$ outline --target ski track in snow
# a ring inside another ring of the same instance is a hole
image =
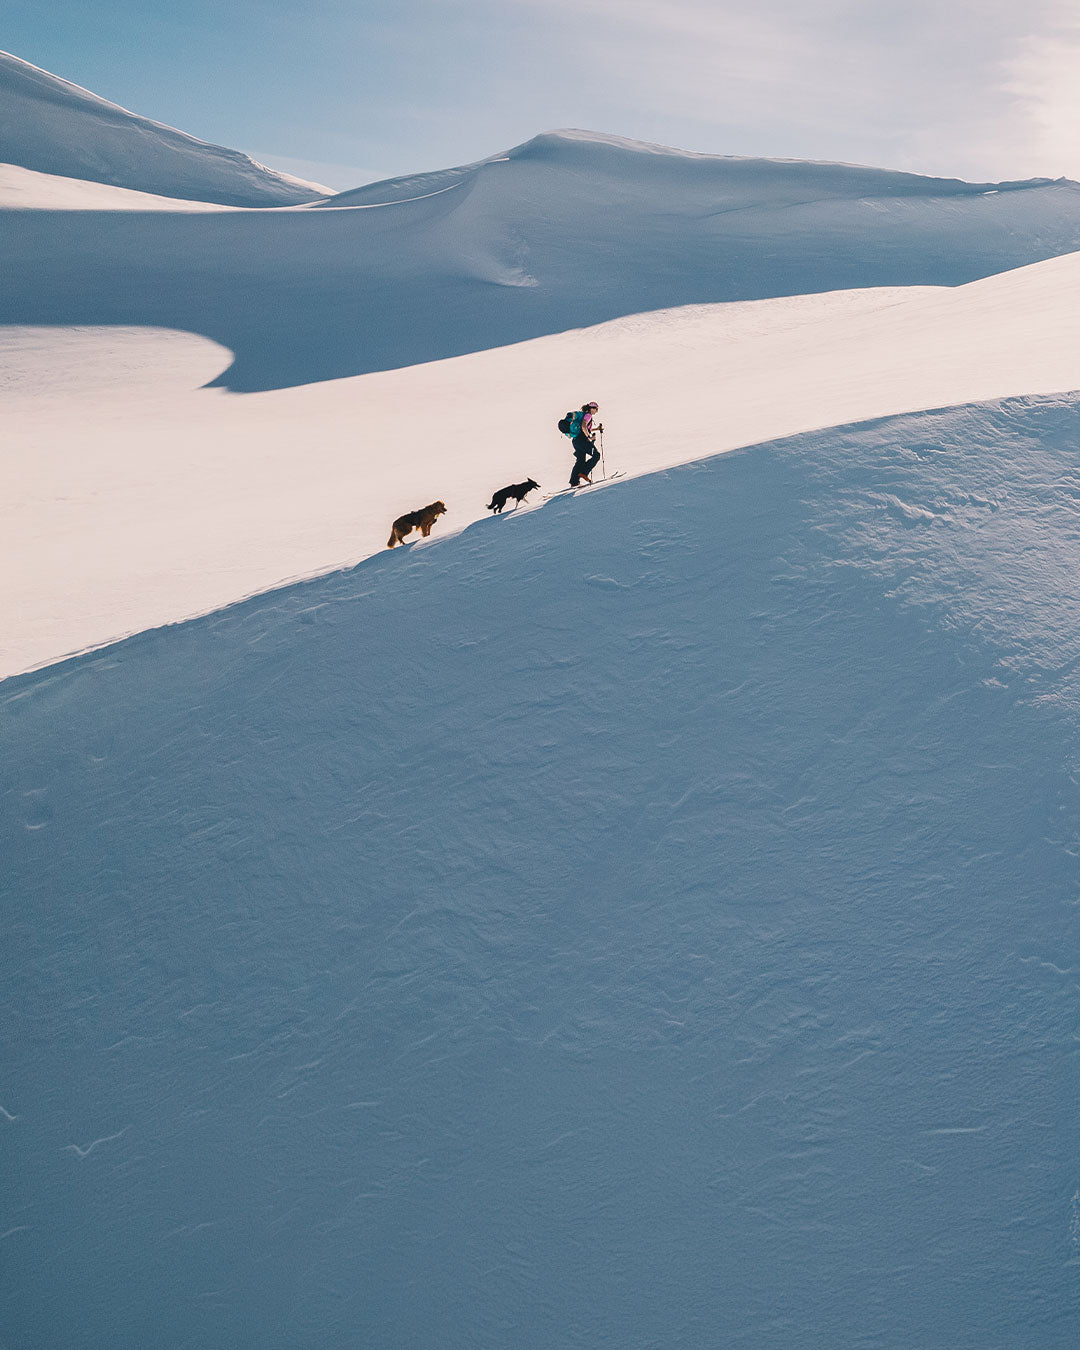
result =
[[[1080,632],[1075,625],[1079,406],[1072,396],[1044,396],[816,432],[627,482],[462,532],[3,684],[0,829],[16,904],[0,959],[9,1016],[35,1032],[16,1041],[6,1082],[35,1131],[12,1131],[10,1275],[19,1292],[6,1333],[25,1342],[63,1343],[68,1308],[78,1308],[82,1345],[135,1350],[178,1326],[177,1344],[571,1346],[667,1344],[834,1350],[837,1345],[916,1345],[932,1350],[1068,1344],[1076,1305],[1075,1008]],[[76,1192],[48,1159],[83,1119],[122,1117],[139,1150],[95,1147]],[[43,792],[53,812],[46,831],[21,828]]]

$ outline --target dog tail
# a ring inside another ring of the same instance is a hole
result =
[[[392,532],[387,544],[387,548],[393,548],[398,541],[397,539],[396,532]]]
[[[495,500],[494,495],[492,499],[487,505],[485,509],[491,510],[495,510]]]

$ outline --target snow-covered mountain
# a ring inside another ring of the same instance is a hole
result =
[[[254,391],[413,365],[661,308],[888,285],[955,285],[1080,248],[1080,185],[1039,180],[1005,190],[841,166],[745,161],[681,154],[576,133],[548,135],[467,171],[382,185],[343,198],[353,206],[244,213],[24,212],[6,214],[0,241],[0,317],[10,324],[136,325],[185,329],[209,337],[234,353],[221,382],[234,390]]]
[[[553,133],[475,165],[373,185],[313,206],[237,210],[220,185],[268,187],[256,168],[227,159],[10,61],[0,71],[24,155],[0,172],[0,392],[4,410],[0,625],[0,976],[6,1022],[0,1129],[9,1160],[0,1237],[6,1279],[0,1345],[99,1350],[392,1346],[533,1350],[641,1346],[1063,1350],[1075,1334],[1080,1198],[1074,1147],[1080,700],[1076,568],[1080,475],[1080,188],[1068,182],[975,185],[860,168],[693,155],[582,132]],[[491,490],[530,475],[558,489],[570,465],[554,419],[588,397],[600,401],[610,482],[490,518]],[[385,552],[391,518],[438,497],[450,507],[429,542]]]
[[[613,455],[637,473],[815,426],[972,399],[1050,391],[1079,383],[1074,265],[1051,257],[1080,247],[1080,187],[1071,183],[972,184],[852,166],[695,155],[586,132],[555,132],[469,167],[375,184],[312,207],[253,211],[169,199],[15,166],[0,167],[0,314],[10,467],[0,538],[13,560],[35,559],[22,603],[1,630],[0,675],[229,602],[255,590],[365,556],[383,545],[389,520],[420,498],[448,500],[451,528],[481,515],[493,486],[532,475],[549,486],[565,478],[565,445],[553,432],[554,419],[584,396],[605,398]],[[1015,284],[992,276],[1041,258],[1061,272],[1017,272]],[[89,157],[108,157],[94,122],[80,123]],[[31,108],[19,129],[27,145],[40,133]],[[775,398],[776,362],[797,394]],[[202,385],[260,393],[237,403]],[[158,168],[168,157],[152,139],[144,158]],[[960,287],[955,303],[929,286]]]
[[[0,962],[8,1035],[0,1125],[9,1159],[4,1221],[7,1342],[100,1350],[214,1346],[711,1347],[835,1350],[837,1346],[1060,1350],[1073,1336],[1080,1214],[1074,1142],[1079,699],[1076,609],[1080,411],[1074,398],[1047,397],[836,428],[597,490],[281,592],[0,685],[0,840],[9,898]]]
[[[177,198],[252,207],[283,205],[311,201],[331,194],[329,190],[265,167],[242,153],[208,143],[134,113],[5,52],[0,52],[0,164],[15,164],[35,171]]]
[[[524,144],[469,165],[386,180],[336,194],[317,204],[321,207],[392,204],[421,199],[454,189],[463,189],[462,196],[494,181],[497,201],[506,202],[519,193],[522,208],[529,191],[541,187],[549,191],[542,219],[584,213],[620,200],[642,210],[662,205],[675,214],[688,215],[705,208],[713,217],[735,212],[788,208],[819,202],[908,198],[960,198],[992,195],[1000,191],[1024,191],[1052,185],[1056,180],[1036,179],[1004,183],[975,183],[849,164],[702,154],[590,131],[567,129],[542,134]],[[515,165],[517,170],[500,170],[493,178],[490,171],[497,163]]]
[[[968,401],[1080,387],[1080,253],[955,288],[892,288],[668,310],[416,367],[234,398],[213,385],[229,354],[202,339],[161,331],[0,330],[7,440],[12,460],[0,509],[0,573],[25,577],[0,636],[0,674],[9,674],[156,624],[183,619],[294,577],[357,561],[385,547],[390,522],[403,511],[439,498],[450,507],[439,534],[482,518],[493,488],[532,476],[548,489],[566,484],[570,452],[553,424],[567,409],[595,396],[606,421],[607,464],[637,474],[809,429]]]

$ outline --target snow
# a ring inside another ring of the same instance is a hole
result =
[[[179,620],[289,578],[356,561],[381,546],[394,516],[439,497],[450,505],[449,528],[474,520],[495,487],[531,475],[547,486],[565,476],[565,446],[550,429],[569,404],[589,397],[604,401],[617,461],[634,473],[820,425],[965,400],[1075,387],[1075,272],[1030,274],[1031,299],[969,287],[973,280],[1080,248],[1080,187],[1063,181],[1000,185],[1006,190],[865,168],[689,155],[588,133],[550,133],[477,165],[375,185],[313,208],[234,210],[144,202],[122,210],[114,188],[13,181],[37,209],[6,209],[0,231],[0,313],[7,423],[2,545],[25,575],[2,603],[2,675],[157,624]],[[790,396],[775,397],[776,369],[794,382]],[[65,114],[83,107],[66,88],[56,95]],[[960,287],[958,305],[924,287]],[[30,143],[39,123],[28,119],[19,134]],[[155,140],[146,162],[168,162]]]
[[[806,166],[623,150],[603,140],[551,135],[529,142],[447,189],[444,176],[380,186],[360,206],[229,212],[23,212],[7,214],[0,237],[0,316],[10,325],[171,327],[200,334],[231,350],[234,360],[218,381],[236,392],[255,392],[419,364],[674,306],[898,285],[955,285],[1080,249],[1080,186],[1038,180],[989,195],[970,185],[842,166]]]
[[[686,201],[698,201],[714,216],[750,210],[785,208],[829,200],[889,201],[905,197],[957,201],[1001,191],[1031,190],[1068,182],[1041,178],[1004,183],[976,183],[852,164],[703,154],[586,130],[565,129],[544,133],[523,144],[470,165],[381,181],[336,194],[316,204],[320,207],[384,204],[416,199],[459,186],[468,190],[498,182],[497,193],[505,198],[507,177],[521,188],[539,181],[550,190],[545,221],[565,210],[569,214],[598,210],[613,195],[641,206],[643,197],[663,189],[664,206],[677,212]],[[492,168],[504,164],[513,166],[506,170]]]
[[[0,1123],[11,1164],[0,1233],[7,1277],[3,1343],[125,1350],[285,1346],[919,1348],[1059,1350],[1075,1333],[1080,1214],[1075,1152],[1080,679],[1076,569],[1080,522],[1080,189],[1073,183],[970,184],[850,166],[695,155],[587,132],[553,132],[477,164],[370,185],[332,198],[127,112],[13,58],[0,56],[0,383],[6,423],[0,522],[0,854],[4,859],[0,980],[9,1027]],[[589,397],[600,402],[611,483],[488,517],[492,489],[529,476],[558,489],[570,464],[555,418]],[[451,508],[428,542],[386,551],[390,519],[438,496]]]
[[[1080,387],[1080,253],[954,289],[887,289],[670,310],[401,370],[235,398],[211,383],[229,358],[221,349],[195,337],[159,331],[13,329],[0,338],[8,437],[7,499],[0,507],[0,574],[20,580],[3,602],[0,672],[8,675],[133,632],[210,610],[285,580],[356,562],[385,547],[390,522],[404,511],[441,498],[450,510],[436,529],[441,536],[483,517],[493,489],[532,476],[548,491],[567,482],[571,456],[553,423],[570,406],[595,397],[607,422],[606,459],[632,475],[810,429],[956,403]],[[783,371],[784,398],[777,398],[777,371]]]
[[[185,200],[182,204],[174,197],[157,196],[151,193],[38,171],[11,164],[0,164],[0,209],[91,210],[136,210],[143,211],[178,210],[221,211],[236,209],[217,204]]]
[[[278,592],[3,685],[4,849],[15,906],[0,959],[14,1040],[2,1097],[11,1165],[5,1241],[12,1343],[63,1343],[75,1316],[85,1347],[430,1344],[491,1347],[630,1345],[1056,1347],[1069,1343],[1076,1306],[1075,1105],[1077,735],[1076,546],[1080,406],[1049,396],[832,429],[624,482]]]
[[[309,201],[331,195],[331,190],[265,167],[242,153],[207,143],[122,108],[6,52],[0,51],[0,161],[36,171],[172,197],[247,206],[281,205]]]

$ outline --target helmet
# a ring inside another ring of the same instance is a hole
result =
[[[583,411],[598,411],[598,405],[594,400],[583,405]]]

